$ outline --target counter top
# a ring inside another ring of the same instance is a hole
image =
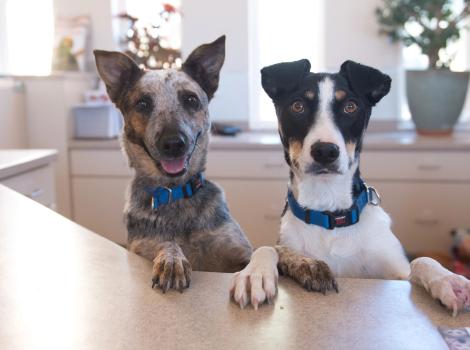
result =
[[[194,272],[191,287],[183,293],[170,291],[165,294],[150,288],[151,263],[7,188],[0,185],[0,348],[5,349],[200,349],[331,349],[346,348],[355,349],[443,349],[447,348],[435,326],[470,326],[470,314],[462,314],[454,318],[420,288],[403,281],[339,279],[340,293],[326,295],[307,292],[288,279],[281,278],[279,293],[274,305],[264,305],[257,312],[251,308],[241,310],[228,299],[229,274]]]
[[[57,151],[44,149],[5,149],[0,151],[0,179],[2,179],[45,165],[57,159]]]
[[[451,136],[436,137],[422,136],[417,134],[413,131],[398,131],[394,132],[372,132],[367,134],[364,143],[364,150],[373,151],[387,151],[404,150],[427,151],[470,151],[470,132],[466,131],[455,131]],[[281,146],[279,135],[273,131],[249,131],[241,133],[234,137],[211,136],[210,148],[217,150],[272,150],[270,149],[280,150]],[[72,149],[117,149],[121,147],[118,139],[112,140],[71,140],[69,147]]]

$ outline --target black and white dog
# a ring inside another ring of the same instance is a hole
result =
[[[306,59],[293,62],[276,64],[262,69],[262,86],[274,103],[279,125],[279,132],[284,149],[286,161],[290,167],[290,179],[286,209],[281,220],[279,245],[275,247],[261,247],[254,253],[248,266],[234,276],[231,289],[233,299],[243,307],[251,302],[255,308],[261,303],[274,297],[276,293],[278,270],[296,280],[309,290],[325,292],[337,288],[334,277],[378,278],[387,279],[408,279],[423,286],[455,314],[470,303],[470,282],[461,276],[455,275],[430,258],[420,258],[413,261],[410,266],[400,243],[391,230],[391,219],[379,205],[379,199],[375,191],[365,185],[360,176],[359,160],[364,134],[368,124],[372,107],[390,91],[391,78],[375,69],[350,61],[343,63],[338,74],[315,74],[310,72],[310,63]]]

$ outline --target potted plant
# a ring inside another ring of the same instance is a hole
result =
[[[386,35],[394,42],[402,42],[405,46],[417,45],[428,58],[429,66],[427,70],[421,71],[407,70],[406,77],[407,96],[410,111],[418,132],[424,134],[450,134],[461,113],[465,100],[470,72],[454,72],[449,69],[453,56],[448,50],[449,46],[460,38],[464,25],[464,21],[470,13],[470,0],[464,0],[462,9],[456,10],[455,1],[451,0],[383,0],[383,6],[376,9],[376,14],[380,27],[380,33]]]

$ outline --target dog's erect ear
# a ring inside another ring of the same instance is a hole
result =
[[[219,79],[219,74],[225,59],[225,34],[211,43],[201,45],[193,51],[182,65],[182,70],[197,82],[206,93],[210,101],[218,87]]]
[[[261,71],[263,89],[269,95],[271,99],[275,100],[283,94],[296,88],[306,74],[310,73],[311,63],[306,59],[296,61],[280,63],[265,67]]]
[[[116,102],[124,87],[138,80],[142,76],[143,72],[133,60],[128,56],[120,52],[98,50],[94,50],[95,59],[98,72],[101,78],[104,82],[106,86],[108,94],[113,102]]]
[[[390,91],[391,85],[391,78],[387,75],[380,72],[379,70],[348,60],[341,65],[340,74],[346,78],[352,91],[366,98],[372,107],[381,100]]]

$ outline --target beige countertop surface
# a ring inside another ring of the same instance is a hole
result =
[[[256,311],[251,308],[243,310],[230,302],[228,296],[229,274],[194,272],[191,287],[183,293],[171,291],[165,294],[150,288],[151,263],[9,189],[0,185],[0,349],[264,349],[446,349],[436,326],[470,326],[470,314],[462,314],[454,318],[420,288],[403,281],[339,279],[340,293],[324,295],[307,292],[288,279],[281,278],[279,292],[274,305],[265,305]]]
[[[400,150],[423,151],[470,151],[470,132],[466,131],[455,131],[452,135],[439,137],[422,136],[417,134],[413,131],[398,131],[394,132],[372,132],[367,134],[364,141],[364,150],[371,151],[393,151]],[[211,136],[210,148],[217,150],[272,150],[270,149],[280,150],[281,146],[279,135],[274,131],[247,131],[241,133],[234,137]],[[117,149],[121,146],[118,139],[112,140],[71,140],[68,146],[72,149]]]
[[[0,179],[2,179],[22,173],[47,164],[57,159],[57,151],[45,149],[4,149],[0,151]]]

